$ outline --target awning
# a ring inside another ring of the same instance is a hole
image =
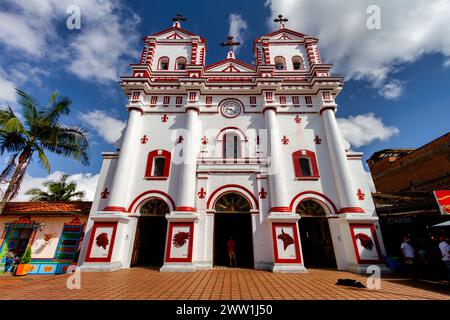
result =
[[[447,221],[431,226],[434,227],[441,227],[448,226],[446,227],[450,226],[450,220],[448,221]]]

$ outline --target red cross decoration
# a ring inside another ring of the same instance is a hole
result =
[[[206,194],[206,193],[203,187],[202,187],[198,193],[199,198],[201,199],[205,198]]]
[[[183,142],[184,138],[183,140],[183,136],[180,135],[177,141],[178,144]]]
[[[284,135],[282,139],[281,140],[284,145],[287,145],[289,143],[289,139]]]
[[[203,136],[201,141],[203,145],[206,145],[208,142],[208,138],[207,140],[206,136]]]
[[[167,122],[168,118],[167,114],[163,114],[163,116],[161,118],[162,122]]]
[[[296,115],[294,119],[294,121],[298,124],[300,124],[302,122],[302,118],[298,115]]]
[[[360,188],[359,190],[358,188],[357,196],[359,200],[363,200],[365,199],[365,195]]]
[[[263,187],[262,187],[260,192],[258,193],[260,198],[263,199],[265,199],[267,197],[267,193],[264,189]]]
[[[317,135],[316,135],[314,140],[315,144],[321,144],[321,140],[323,140]]]
[[[105,187],[104,191],[101,192],[101,198],[103,199],[107,199],[107,198],[110,193],[110,192],[107,191],[109,190]]]
[[[141,144],[146,144],[148,140],[148,138],[144,133],[144,135],[140,140]]]

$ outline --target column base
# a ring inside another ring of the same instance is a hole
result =
[[[309,271],[301,264],[276,264],[272,266],[271,271],[274,273],[306,273]]]
[[[367,272],[367,268],[372,265],[370,264],[348,264],[345,269],[345,271],[347,271],[360,274],[368,274]],[[386,265],[382,264],[374,264],[380,268],[381,274],[391,274],[392,272]]]
[[[122,263],[119,261],[115,262],[107,263],[102,263],[86,262],[81,265],[78,269],[83,272],[109,272],[116,271],[122,269],[123,269]]]
[[[161,267],[159,271],[162,272],[194,272],[197,270],[196,266],[192,263],[177,263],[172,264],[166,263]]]

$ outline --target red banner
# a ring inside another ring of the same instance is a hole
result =
[[[437,190],[433,192],[435,193],[434,194],[440,210],[442,215],[450,215],[450,190]]]

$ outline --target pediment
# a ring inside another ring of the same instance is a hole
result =
[[[206,71],[208,72],[219,73],[228,73],[232,74],[241,73],[251,73],[255,72],[255,67],[244,62],[239,60],[233,59],[227,59],[206,67]]]

